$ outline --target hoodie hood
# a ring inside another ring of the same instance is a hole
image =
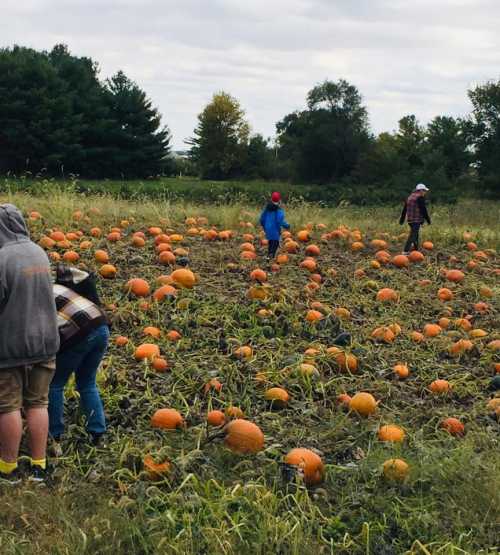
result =
[[[280,208],[279,204],[273,202],[269,202],[266,207],[266,211],[268,211],[272,212],[276,211]]]
[[[18,208],[11,204],[2,204],[0,207],[0,248],[9,243],[24,241],[29,239],[29,233],[26,224],[22,215]]]

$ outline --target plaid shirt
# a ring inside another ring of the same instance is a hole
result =
[[[66,287],[62,285],[56,284],[53,287],[57,312],[58,325],[61,342],[61,351],[66,349],[79,341],[85,337],[93,330],[103,325],[107,325],[107,319],[104,313],[96,304]]]
[[[408,198],[404,205],[400,220],[401,225],[407,217],[408,223],[417,223],[422,224],[424,220],[431,224],[431,220],[427,211],[426,205],[424,197],[415,192],[408,197]]]

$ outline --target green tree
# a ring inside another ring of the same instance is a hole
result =
[[[439,158],[448,178],[453,179],[457,178],[467,172],[472,160],[469,139],[464,124],[462,120],[447,116],[438,116],[429,123],[426,132],[426,137],[429,150],[435,158]]]
[[[312,182],[331,183],[349,176],[356,166],[360,156],[369,146],[371,139],[366,108],[362,104],[362,98],[356,87],[343,80],[336,82],[326,81],[313,88],[307,95],[307,109],[289,114],[276,125],[281,158],[289,161],[293,169],[295,179]]]
[[[253,179],[259,178],[266,179],[271,179],[275,177],[275,152],[270,148],[267,140],[260,134],[256,134],[250,138],[248,145],[243,172],[245,177]]]
[[[250,131],[249,125],[245,118],[245,113],[236,99],[224,91],[214,94],[211,101],[198,116],[198,124],[194,131],[194,137],[188,140],[187,144],[191,145],[190,156],[197,165],[200,176],[207,179],[225,179],[241,175],[244,166]]]
[[[109,106],[111,123],[108,146],[110,150],[109,166],[106,173],[124,176],[128,178],[135,177],[151,177],[165,172],[172,163],[170,157],[170,133],[167,127],[161,127],[161,117],[157,109],[152,106],[152,102],[142,90],[121,71],[106,81],[105,95]]]
[[[473,105],[473,110],[469,122],[469,129],[474,149],[474,156],[480,175],[485,176],[495,176],[497,180],[497,184],[499,183],[498,176],[500,173],[500,79],[499,81],[486,83],[468,91],[468,95]]]
[[[59,75],[57,69],[53,66],[47,53],[17,46],[13,48],[0,50],[0,171],[19,173],[29,172],[36,173],[43,170],[60,176],[63,167],[71,164],[71,156],[78,149],[79,135],[79,118],[74,112],[67,84]]]
[[[21,47],[0,50],[0,172],[35,173],[43,171],[56,176],[73,173],[88,177],[146,177],[163,172],[170,161],[168,154],[170,136],[167,128],[160,129],[160,117],[145,94],[121,72],[103,84],[98,77],[98,65],[89,58],[73,56],[65,45],[56,45],[49,53]]]

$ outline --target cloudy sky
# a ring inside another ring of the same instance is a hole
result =
[[[467,87],[487,80],[500,78],[500,0],[0,0],[0,46],[18,44],[47,50],[59,42],[66,43],[74,54],[89,56],[99,62],[103,79],[121,69],[147,91],[172,131],[174,148],[185,148],[183,140],[192,134],[197,115],[215,91],[224,90],[237,97],[246,111],[254,131],[271,137],[274,133],[274,124],[286,114],[303,106],[307,91],[322,80],[344,78],[356,85],[364,96],[374,131],[393,130],[401,116],[414,112],[423,123],[439,114],[462,115],[470,110],[466,94]]]

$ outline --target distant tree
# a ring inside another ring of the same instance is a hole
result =
[[[35,173],[42,171],[57,176],[73,173],[88,177],[145,177],[162,173],[170,162],[169,153],[170,136],[167,128],[160,129],[160,116],[144,93],[121,72],[105,83],[99,81],[97,64],[89,58],[73,56],[65,45],[57,45],[48,53],[20,47],[0,50],[0,172]]]
[[[71,165],[71,156],[79,149],[80,119],[74,112],[70,96],[68,92],[69,86],[59,75],[57,69],[53,66],[47,53],[41,53],[34,50],[15,46],[13,49],[0,49],[0,172],[12,171],[16,173],[45,171],[60,175],[63,166]]]
[[[366,150],[371,140],[368,123],[367,109],[362,105],[362,98],[356,87],[343,80],[336,82],[326,81],[313,88],[307,95],[307,109],[286,115],[277,125],[278,143],[280,147],[280,157],[290,161],[294,170],[294,177],[299,180],[325,183],[337,181],[350,175],[355,167],[362,152]]]
[[[143,91],[121,71],[106,81],[105,93],[110,115],[110,124],[108,145],[110,150],[110,166],[107,172],[126,177],[149,177],[163,173],[167,165],[171,164],[170,157],[170,133],[167,127],[161,127],[161,117],[157,109],[153,108],[151,101]]]
[[[245,113],[237,99],[224,92],[214,94],[211,101],[198,116],[198,124],[194,131],[194,137],[185,142],[191,146],[190,155],[197,166],[200,176],[207,179],[225,179],[241,175],[247,150],[250,127],[245,118]]]
[[[256,134],[250,138],[248,145],[243,171],[243,175],[248,178],[253,179],[259,178],[266,179],[271,179],[275,177],[275,152],[270,147],[267,140],[260,134]]]
[[[462,120],[447,116],[438,116],[431,121],[427,127],[426,136],[429,151],[429,155],[440,157],[445,171],[448,178],[454,179],[466,173],[470,165],[472,158],[469,140],[464,123]]]
[[[483,176],[496,176],[497,184],[500,173],[500,80],[496,82],[489,82],[483,85],[478,86],[468,91],[468,95],[473,105],[473,110],[469,122],[469,129],[474,149],[474,156],[479,172]]]
[[[97,63],[86,57],[77,57],[71,54],[66,45],[59,44],[54,47],[48,57],[52,65],[66,85],[66,97],[71,104],[74,116],[77,122],[78,139],[73,143],[65,169],[70,172],[89,177],[112,176],[112,148],[109,142],[113,126],[109,103],[106,100],[106,94],[98,77],[99,68]]]

